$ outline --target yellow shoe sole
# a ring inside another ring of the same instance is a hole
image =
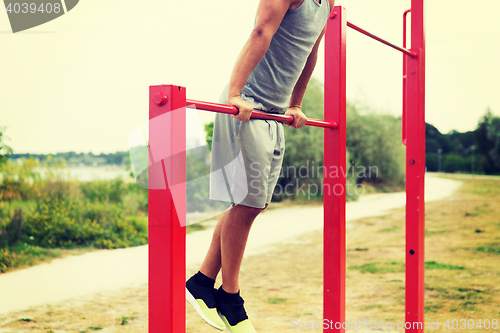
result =
[[[233,326],[230,325],[224,315],[223,315],[219,312],[218,312],[227,329],[230,333],[256,333],[256,331],[253,326],[249,320],[250,319],[246,319]]]
[[[206,304],[202,300],[196,299],[194,297],[186,287],[186,299],[194,308],[203,320],[210,325],[220,330],[225,330],[224,324],[218,314],[216,308],[212,309],[208,308]]]

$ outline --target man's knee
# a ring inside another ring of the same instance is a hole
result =
[[[266,208],[256,208],[252,207],[244,206],[247,213],[248,214],[254,217],[256,217]]]
[[[236,208],[247,217],[253,221],[267,206],[267,203],[264,208],[258,208],[242,205],[235,205],[234,207]]]

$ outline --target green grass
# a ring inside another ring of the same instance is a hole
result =
[[[443,304],[429,304],[424,306],[424,311],[425,313],[430,312],[436,312],[443,307]]]
[[[195,224],[190,224],[186,226],[186,234],[188,234],[192,232],[204,230],[207,228],[205,226],[199,223],[193,223]]]
[[[380,232],[392,232],[400,229],[400,227],[398,226],[391,226],[393,227],[385,228],[378,231]]]
[[[371,263],[367,263],[362,265],[352,265],[347,268],[353,270],[357,270],[363,273],[370,273],[374,274],[385,273],[391,273],[404,272],[404,263],[400,262],[375,262]]]
[[[458,270],[462,270],[466,268],[463,266],[450,265],[446,264],[441,264],[434,261],[427,261],[429,262],[425,262],[425,268],[426,270],[439,269]]]
[[[16,268],[24,266],[30,266],[44,260],[51,259],[59,257],[63,254],[63,251],[59,249],[50,249],[42,248],[35,246],[25,244],[21,244],[14,249],[12,253],[14,258],[12,267]]]
[[[268,298],[268,303],[272,304],[276,304],[281,303],[286,301],[286,298]]]
[[[402,262],[391,261],[393,262],[376,262],[368,263],[361,265],[352,265],[347,268],[353,270],[357,270],[363,273],[381,274],[386,273],[397,273],[405,271],[405,264]],[[425,262],[425,270],[441,269],[456,270],[462,270],[466,268],[464,266],[460,266],[445,264],[441,264],[434,261]]]
[[[119,324],[121,325],[125,325],[129,323],[129,320],[133,320],[134,318],[135,317],[131,317],[121,316],[123,317],[119,318],[116,319]]]
[[[425,236],[427,237],[430,236],[437,235],[450,232],[450,230],[427,230],[426,228],[425,232]]]
[[[17,320],[20,322],[33,322],[34,320],[30,318],[21,318]]]
[[[0,255],[0,261],[9,264],[4,267],[0,265],[0,271],[5,271],[13,269],[28,267],[39,263],[49,261],[64,255],[69,251],[62,249],[50,249],[19,242],[16,246],[6,248],[2,250],[4,255]]]
[[[496,254],[500,254],[500,244],[490,244],[492,245],[476,247],[475,250],[479,252],[491,253]]]

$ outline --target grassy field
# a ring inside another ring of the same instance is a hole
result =
[[[48,263],[55,259],[60,259],[68,256],[77,255],[99,250],[93,246],[82,246],[71,249],[59,248],[46,248],[19,242],[16,246],[7,249],[12,261],[12,265],[4,270],[6,272],[10,272],[40,264]],[[202,222],[204,223],[191,224],[186,227],[186,234],[197,231],[206,229],[209,223]],[[0,274],[4,272],[0,270]]]
[[[444,326],[448,319],[450,328],[457,327],[456,332],[475,332],[494,331],[493,320],[500,320],[500,216],[500,180],[488,179],[463,179],[464,186],[453,196],[447,199],[426,204],[426,246],[425,317],[424,328],[428,331],[429,320],[434,323],[438,321],[439,328],[432,331],[441,332],[447,330]],[[322,233],[316,231],[282,245],[267,254],[248,257],[244,260],[241,277],[242,292],[248,313],[258,332],[275,332],[292,331],[294,327],[322,322]],[[387,215],[348,222],[347,253],[346,320],[363,319],[373,323],[404,322],[404,250],[405,240],[404,209],[396,209]],[[0,332],[94,332],[147,332],[147,286],[102,294],[91,298],[34,308],[26,311],[0,316]],[[217,332],[202,321],[188,304],[187,309],[187,332]],[[346,330],[353,332],[367,332],[366,326],[359,326],[357,330]],[[489,319],[490,329],[484,327],[484,319]],[[320,328],[303,330],[320,332]],[[466,326],[474,322],[474,329]],[[476,327],[480,319],[482,328]],[[465,328],[459,327],[465,321]]]

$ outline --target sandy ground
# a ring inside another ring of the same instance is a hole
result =
[[[147,284],[148,272],[148,245],[126,249],[104,250],[55,260],[49,263],[0,275],[0,314],[27,309],[34,306],[53,303],[85,297],[101,292],[139,286]],[[319,207],[299,207],[271,210],[259,216],[252,228],[245,255],[250,256],[271,250],[274,244],[293,241],[295,237],[307,232],[321,229],[323,222],[323,208]],[[386,194],[374,194],[361,197],[358,201],[347,203],[347,221],[354,220],[359,218],[384,214],[391,209],[405,206],[405,192]],[[211,239],[212,228],[187,235],[186,261],[189,268],[196,269],[203,259]],[[430,201],[442,199],[451,195],[461,185],[460,181],[438,178],[427,173],[425,200]]]

